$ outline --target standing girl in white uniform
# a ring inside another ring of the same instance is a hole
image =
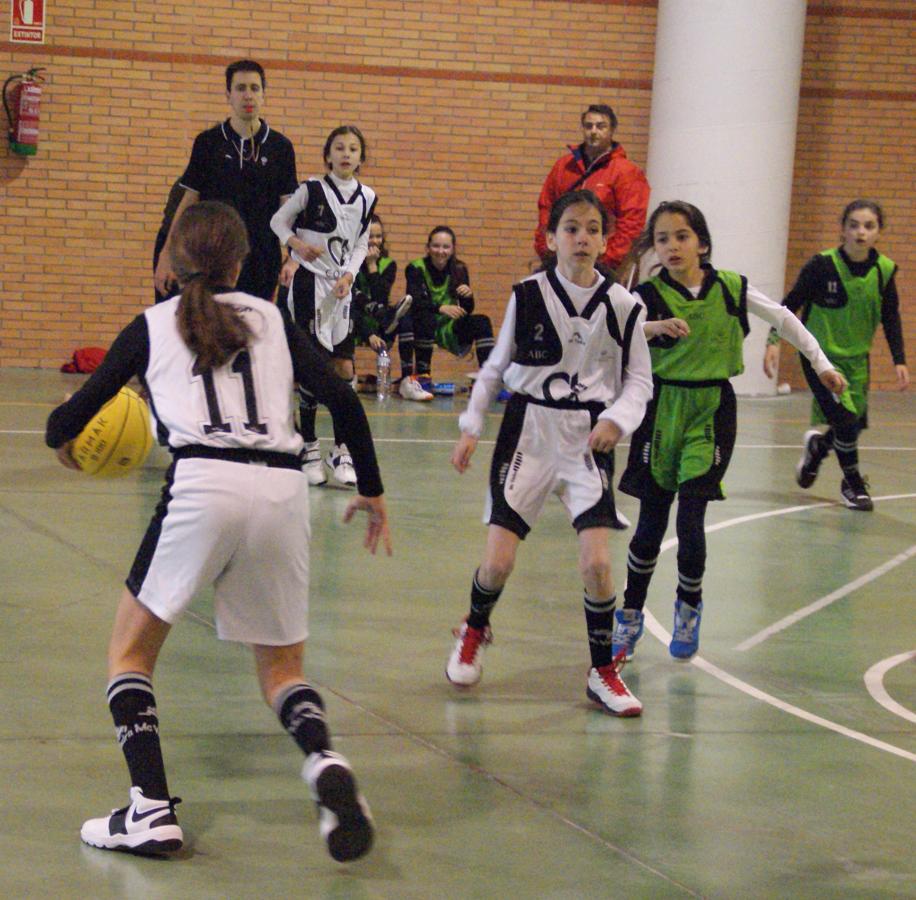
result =
[[[483,366],[459,425],[462,433],[451,457],[457,471],[466,471],[484,426],[486,410],[503,383],[512,391],[493,454],[485,522],[489,525],[485,556],[472,581],[470,610],[445,669],[450,682],[470,687],[481,679],[483,648],[491,642],[490,614],[513,568],[518,546],[538,517],[548,494],[558,494],[578,535],[591,666],[587,681],[587,696],[612,715],[639,716],[643,707],[618,676],[622,661],[612,659],[611,638],[616,599],[611,574],[608,540],[616,518],[610,484],[613,447],[640,424],[652,391],[650,357],[642,327],[645,312],[628,291],[600,275],[594,264],[604,249],[608,231],[608,215],[591,190],[567,192],[553,204],[547,228],[548,247],[557,254],[557,267],[531,276],[514,287],[496,346]]]
[[[368,251],[368,230],[376,202],[375,192],[355,177],[366,157],[366,140],[356,126],[344,125],[333,130],[325,141],[323,156],[328,172],[323,178],[308,178],[271,218],[271,228],[290,252],[290,259],[281,274],[281,283],[289,285],[286,301],[279,301],[285,313],[311,336],[315,344],[330,358],[338,375],[349,383],[353,380],[355,343],[350,313],[352,298],[351,288]],[[300,431],[306,444],[305,470],[311,484],[324,484],[327,478],[322,467],[320,445],[315,432],[317,403],[312,395],[300,389]],[[356,484],[352,455],[334,421],[335,444],[326,461],[338,484],[349,486]]]
[[[231,206],[207,201],[189,206],[176,223],[171,257],[183,293],[146,310],[119,334],[100,367],[75,395],[49,415],[46,440],[66,467],[77,468],[71,454],[72,441],[95,414],[132,376],[139,376],[174,457],[160,501],[138,551],[119,602],[108,655],[108,702],[132,781],[128,806],[84,823],[80,836],[86,843],[105,849],[145,853],[175,852],[184,842],[167,782],[160,745],[158,715],[151,680],[158,655],[170,629],[200,589],[213,584],[217,636],[251,644],[262,694],[307,757],[302,774],[319,808],[321,832],[334,859],[353,859],[368,851],[372,838],[371,821],[347,760],[332,751],[321,697],[302,677],[303,647],[308,631],[309,514],[307,480],[301,471],[302,439],[295,429],[289,400],[295,379],[327,404],[358,452],[356,459],[360,495],[350,502],[344,517],[347,521],[361,508],[370,515],[365,545],[374,553],[380,539],[390,554],[386,510],[369,427],[359,401],[295,326],[285,322],[274,304],[233,290],[248,248],[245,226]]]

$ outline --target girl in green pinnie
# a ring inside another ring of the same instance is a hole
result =
[[[659,204],[636,246],[639,256],[654,248],[662,266],[658,274],[639,284],[634,291],[647,307],[645,330],[652,358],[654,393],[641,426],[633,435],[627,467],[620,481],[620,490],[641,499],[639,519],[628,553],[628,577],[623,609],[616,611],[613,644],[615,657],[622,650],[630,658],[643,629],[643,609],[673,502],[677,496],[678,580],[670,654],[676,659],[689,660],[698,650],[706,553],[704,523],[708,501],[726,499],[721,484],[734,448],[736,429],[736,401],[729,379],[744,370],[742,343],[749,330],[749,311],[776,326],[778,333],[804,353],[825,389],[841,393],[847,384],[796,316],[749,285],[745,276],[711,266],[712,241],[705,218],[698,208],[681,200]]]
[[[456,255],[457,240],[454,232],[449,226],[439,225],[429,233],[425,256],[414,260],[405,269],[407,292],[413,296],[412,318],[415,336],[416,376],[425,390],[429,387],[433,347],[439,346],[455,355],[462,356],[474,347],[478,366],[483,366],[494,345],[492,324],[488,316],[474,312],[475,302],[467,267]]]
[[[367,254],[356,276],[354,287],[354,297],[351,313],[358,343],[366,344],[377,353],[388,350],[396,339],[398,342],[402,376],[400,388],[401,396],[408,400],[425,401],[433,399],[433,395],[422,390],[413,378],[414,342],[412,321],[409,314],[413,298],[408,294],[392,306],[389,302],[397,271],[397,262],[389,255],[383,221],[376,213],[370,219]]]
[[[859,198],[846,205],[841,218],[842,246],[820,252],[806,263],[783,304],[799,316],[849,382],[849,389],[837,398],[822,387],[806,359],[801,360],[802,370],[813,393],[812,425],[829,425],[823,434],[816,428],[805,432],[803,453],[796,467],[796,482],[804,489],[814,484],[821,462],[834,450],[842,472],[841,495],[846,507],[869,512],[874,508],[866,482],[858,470],[858,434],[867,427],[867,401],[869,382],[869,353],[877,326],[881,322],[895,367],[898,390],[905,390],[909,384],[895,280],[896,264],[874,248],[885,220],[879,203]],[[772,331],[764,359],[765,373],[775,376],[779,357],[779,336]]]

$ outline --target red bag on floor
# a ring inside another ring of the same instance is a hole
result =
[[[86,347],[75,350],[71,360],[61,367],[60,371],[67,373],[91,373],[99,366],[107,352],[104,348],[94,347]]]

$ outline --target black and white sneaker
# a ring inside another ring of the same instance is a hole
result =
[[[829,447],[825,446],[824,438],[817,429],[811,429],[805,433],[803,440],[803,452],[796,466],[796,480],[798,485],[805,489],[811,487],[815,482],[820,465],[829,453]]]
[[[868,482],[858,473],[846,473],[841,483],[841,496],[846,507],[854,510],[873,511],[873,502],[868,491]]]
[[[367,803],[357,789],[356,782],[349,762],[340,754],[330,751],[321,751],[308,755],[301,773],[318,808],[320,833],[326,844],[330,854],[337,862],[345,862],[357,859],[367,853],[371,847],[373,839],[372,817]]]
[[[395,305],[392,318],[385,328],[384,332],[387,336],[393,334],[397,329],[398,324],[403,317],[410,311],[413,299],[410,294],[405,294],[405,296]]]
[[[326,464],[331,471],[334,479],[337,484],[344,487],[353,487],[358,483],[352,458],[345,443],[334,446],[328,453],[326,459]]]
[[[306,442],[303,463],[303,471],[306,475],[310,485],[317,486],[327,483],[327,478],[322,463],[320,446],[320,442],[316,440],[313,442]]]
[[[121,809],[113,810],[109,816],[87,820],[82,826],[80,836],[85,843],[103,849],[145,854],[166,854],[179,850],[183,844],[183,833],[177,822],[175,807],[180,802],[180,798],[161,800],[145,798],[140,787],[131,787],[130,792],[131,804]]]

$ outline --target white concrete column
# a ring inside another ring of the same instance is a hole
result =
[[[806,6],[805,0],[659,0],[647,173],[652,187],[650,211],[662,200],[685,200],[698,206],[707,218],[713,242],[713,265],[745,274],[753,285],[778,302],[783,294]],[[752,331],[745,343],[745,373],[734,380],[735,390],[744,394],[770,394],[776,385],[763,375],[762,358],[768,326],[752,316]]]

